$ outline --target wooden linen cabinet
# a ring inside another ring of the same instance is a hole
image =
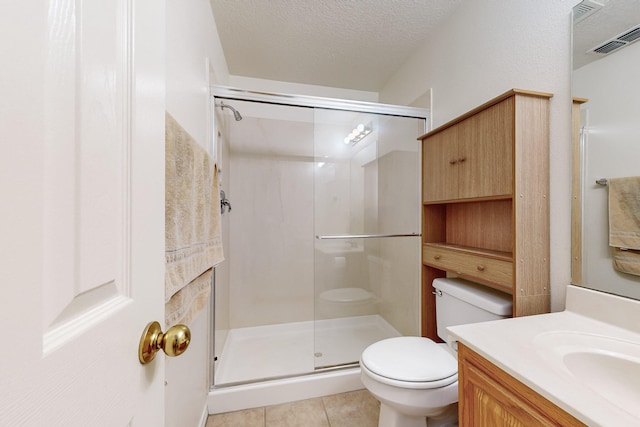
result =
[[[422,335],[437,340],[435,317],[435,300],[431,286],[433,279],[449,273],[511,294],[513,298],[513,316],[520,316],[550,312],[549,267],[549,154],[549,100],[552,94],[513,89],[420,137],[423,147],[422,264]]]

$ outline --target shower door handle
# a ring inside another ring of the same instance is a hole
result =
[[[422,235],[419,233],[406,233],[402,234],[381,234],[355,235],[357,234],[351,235],[316,235],[316,239],[320,240],[329,239],[344,239],[367,238],[377,238],[400,237],[419,237]]]

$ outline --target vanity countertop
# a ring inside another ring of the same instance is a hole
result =
[[[640,405],[636,397],[640,395],[640,378],[633,378],[638,374],[640,366],[640,301],[620,297],[575,286],[568,286],[566,310],[561,312],[449,327],[448,331],[450,335],[564,410],[589,426],[640,426]],[[609,349],[590,348],[584,353],[585,343],[600,343],[624,346],[624,358],[621,365],[610,372],[599,372],[601,357],[610,357]],[[589,373],[586,383],[580,374],[575,374],[575,368]],[[589,358],[594,355],[595,363],[591,363]],[[616,383],[616,374],[622,381]],[[615,387],[601,386],[608,383]],[[567,358],[567,354],[579,355]]]

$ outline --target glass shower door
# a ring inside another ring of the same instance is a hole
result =
[[[315,237],[314,268],[315,304],[314,327],[314,357],[316,369],[353,364],[358,362],[361,352],[371,343],[389,337],[419,333],[420,249],[420,189],[419,184],[421,157],[420,146],[416,138],[424,132],[425,120],[421,119],[377,114],[316,108],[314,123],[314,219]]]
[[[229,109],[216,108],[216,125],[219,138],[221,185],[233,207],[222,214],[223,234],[229,238],[225,243],[225,261],[216,271],[215,306],[216,366],[214,383],[218,386],[231,385],[306,374],[314,370],[313,340],[313,193],[313,108],[230,99],[219,99],[242,114],[238,121]]]

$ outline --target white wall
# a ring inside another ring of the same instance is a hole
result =
[[[251,90],[268,92],[310,96],[345,99],[369,102],[378,102],[378,92],[373,92],[323,86],[310,85],[278,81],[231,75],[229,78],[229,86],[247,90]]]
[[[166,101],[167,109],[174,117],[198,142],[205,145],[207,140],[209,107],[209,83],[227,84],[229,76],[209,2],[205,0],[167,0],[167,20],[166,37],[167,55],[166,78]],[[212,72],[208,74],[207,63],[212,64]]]
[[[571,185],[571,131],[570,48],[571,10],[578,0],[553,0],[519,1],[504,0],[488,1],[468,0],[436,30],[437,36],[428,41],[394,76],[380,92],[380,101],[385,103],[408,104],[428,90],[432,89],[432,124],[436,127],[512,88],[526,89],[554,93],[551,103],[550,136],[551,274],[551,311],[563,310],[566,288],[570,281],[571,220],[570,215]]]
[[[215,23],[208,0],[166,0],[166,107],[168,112],[201,144],[210,151],[210,125],[209,84],[214,83],[228,84],[228,72],[218,37]],[[167,382],[165,392],[165,427],[194,427],[202,425],[206,414],[206,400],[208,392],[208,355],[211,336],[210,319],[210,307],[206,306],[190,326],[192,334],[192,342],[187,352],[179,358],[167,358],[165,377]]]
[[[637,71],[640,67],[640,43],[636,43],[580,68],[574,72],[573,86],[575,95],[590,100],[581,107],[588,112],[587,137],[585,147],[583,201],[583,285],[613,293],[640,299],[640,277],[615,271],[612,266],[612,251],[608,243],[608,188],[594,184],[596,179],[639,175],[640,143],[640,123],[637,118],[640,113],[640,98],[629,94],[640,94],[640,80],[637,76]]]

